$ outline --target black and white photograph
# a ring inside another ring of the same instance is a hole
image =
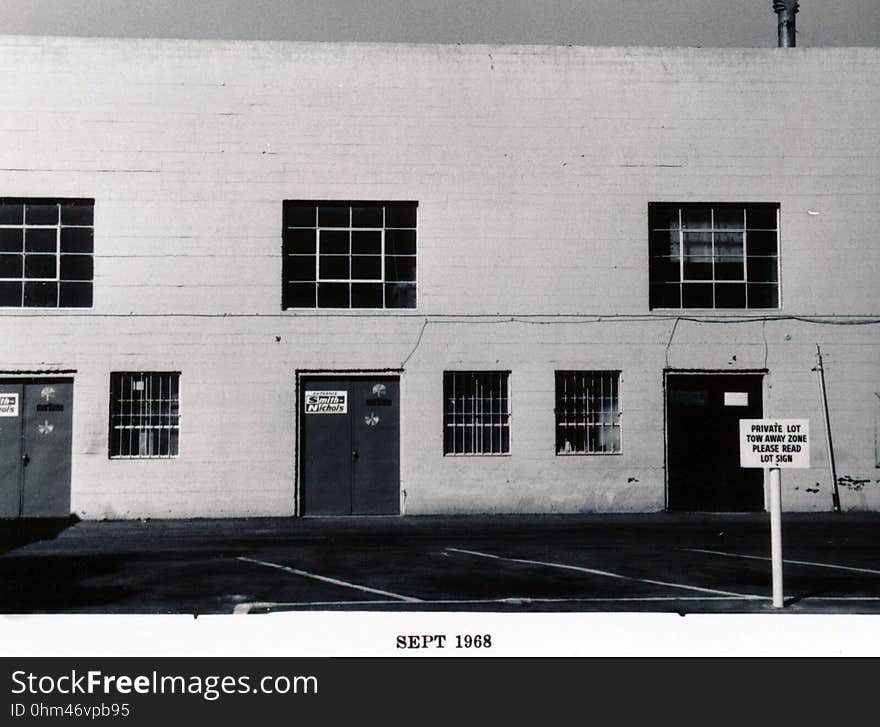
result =
[[[3,0],[0,14],[0,634],[10,654],[69,655],[85,643],[102,653],[183,648],[194,631],[199,654],[222,642],[230,655],[262,649],[276,655],[529,655],[578,655],[613,650],[616,629],[637,636],[707,623],[734,642],[745,617],[777,637],[808,623],[835,630],[867,616],[848,646],[878,649],[880,629],[880,9],[875,0],[409,1],[23,2]]]

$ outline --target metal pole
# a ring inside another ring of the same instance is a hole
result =
[[[799,3],[795,0],[773,0],[773,10],[778,14],[778,47],[796,47],[796,15],[799,9]]]
[[[827,397],[822,356],[820,347],[817,343],[817,355],[818,361],[816,370],[818,371],[820,400],[822,405],[823,411],[825,430],[826,447],[831,475],[833,508],[834,512],[840,512],[841,509],[832,437],[829,411]]]
[[[770,514],[771,536],[772,586],[772,599],[774,608],[784,608],[783,581],[782,542],[781,513],[781,480],[779,468],[772,468],[770,472]]]

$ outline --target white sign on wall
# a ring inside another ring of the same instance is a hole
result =
[[[306,414],[347,414],[347,391],[342,390],[340,391],[305,391],[305,408],[304,410]]]
[[[740,466],[746,468],[810,468],[810,454],[809,419],[740,419]]]
[[[0,417],[17,417],[19,414],[19,393],[0,393]]]

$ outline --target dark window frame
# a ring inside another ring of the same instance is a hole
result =
[[[651,310],[779,310],[781,306],[780,204],[769,202],[652,202],[648,204],[649,240],[649,306]]]
[[[622,371],[618,370],[567,370],[555,370],[555,400],[554,413],[555,451],[558,456],[598,456],[619,455],[623,453],[623,442],[621,392]],[[603,448],[603,444],[610,441],[611,449]]]
[[[0,201],[0,309],[43,309],[92,308],[94,283],[94,198],[2,197]]]
[[[443,456],[508,456],[511,452],[510,421],[511,417],[510,370],[448,370],[443,372]]]
[[[380,310],[413,309],[417,307],[418,272],[417,257],[417,201],[313,200],[284,200],[283,205],[282,263],[282,310]]]
[[[180,455],[180,434],[181,402],[180,371],[115,371],[110,373],[108,455],[110,459],[174,459]],[[137,388],[138,379],[142,384],[142,388]],[[136,391],[145,392],[137,396]],[[163,432],[168,434],[163,439]]]

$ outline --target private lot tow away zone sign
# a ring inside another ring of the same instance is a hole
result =
[[[809,434],[809,419],[741,419],[740,424],[740,467],[767,468],[810,468]]]

